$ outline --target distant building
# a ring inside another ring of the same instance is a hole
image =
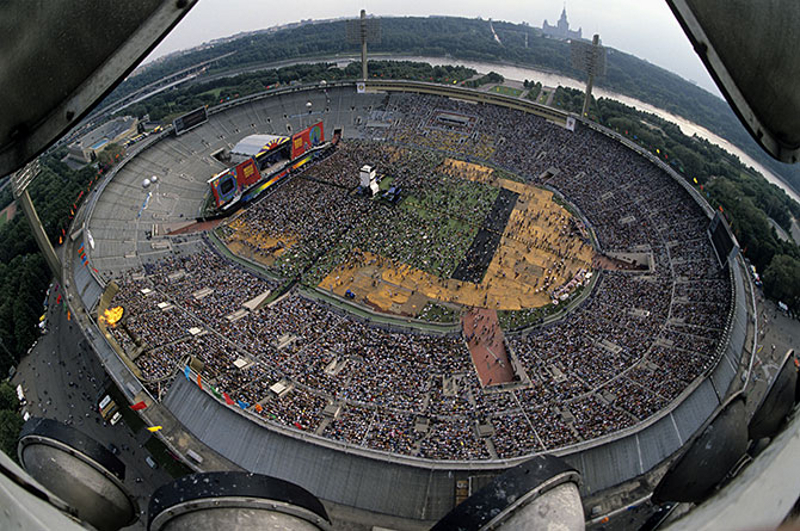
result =
[[[111,143],[122,143],[127,139],[137,134],[138,119],[128,116],[115,118],[115,119],[105,123],[86,134],[68,146],[68,156],[80,162],[91,162],[105,146]]]
[[[563,40],[574,39],[582,39],[582,28],[575,30],[571,30],[567,19],[566,6],[562,11],[561,16],[556,25],[550,25],[546,19],[543,23],[542,30],[544,35],[550,37]]]

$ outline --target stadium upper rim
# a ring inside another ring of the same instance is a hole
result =
[[[692,382],[668,405],[646,419],[631,426],[602,436],[553,450],[538,452],[510,458],[470,460],[454,460],[421,458],[373,449],[369,449],[305,432],[297,433],[290,428],[269,423],[237,408],[232,409],[248,419],[277,432],[308,442],[316,443],[367,456],[417,466],[441,468],[463,468],[466,463],[471,468],[491,468],[511,466],[534,455],[545,453],[568,455],[610,443],[637,433],[656,423],[681,405],[709,376],[722,360],[722,352],[728,347],[732,317],[737,306],[745,302],[732,297],[727,319],[726,331],[718,346],[714,362],[708,370]],[[713,215],[713,211],[699,193],[662,162],[620,135],[580,117],[561,111],[500,94],[484,93],[458,87],[437,85],[432,83],[403,81],[382,81],[367,81],[367,90],[373,92],[412,92],[486,103],[529,112],[556,123],[563,124],[570,115],[596,133],[613,138],[668,173],[670,177],[686,190],[709,218]],[[355,89],[356,82],[342,81],[323,84],[318,83],[273,89],[221,104],[209,109],[209,117],[238,106],[278,95],[345,87]],[[166,129],[136,148],[111,172],[107,175],[97,192],[92,197],[85,216],[85,226],[88,227],[95,207],[105,187],[122,167],[144,150],[160,141],[171,133],[170,129]],[[90,267],[90,274],[100,286],[105,286],[106,282]],[[91,263],[92,249],[87,247],[87,254]],[[727,264],[729,274],[732,266]]]

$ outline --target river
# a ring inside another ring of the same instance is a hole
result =
[[[649,112],[678,125],[682,132],[688,136],[697,135],[739,157],[742,162],[760,172],[768,181],[785,191],[791,198],[800,203],[800,195],[779,177],[730,142],[697,124],[641,101],[627,96],[595,87],[593,91],[595,96],[611,98],[642,111]],[[426,62],[432,65],[459,65],[474,69],[483,74],[493,70],[508,79],[521,81],[527,79],[532,79],[550,87],[564,86],[583,90],[586,83],[563,75],[538,70],[507,65],[460,60],[452,58],[408,56],[397,56],[385,57],[376,55],[374,59],[387,59]],[[337,60],[338,64],[346,64],[354,59]]]

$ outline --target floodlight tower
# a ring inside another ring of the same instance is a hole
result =
[[[365,80],[368,78],[367,61],[367,49],[366,26],[366,12],[363,8],[360,13],[360,24],[361,50],[362,72],[362,79]]]
[[[346,27],[347,31],[347,38],[348,42],[355,44],[361,43],[362,79],[368,80],[367,61],[367,43],[375,44],[380,42],[381,37],[379,20],[375,18],[367,18],[366,11],[362,9],[360,13],[360,18],[349,21]]]
[[[591,99],[591,93],[595,76],[601,76],[605,74],[606,68],[606,54],[605,49],[600,43],[600,37],[596,33],[591,44],[578,40],[571,40],[571,56],[573,69],[574,68],[587,74],[587,82],[584,102],[581,114],[583,117],[587,116]]]
[[[27,189],[30,184],[39,174],[41,170],[38,159],[27,165],[12,176],[11,181],[12,193],[15,199],[21,207],[28,222],[31,227],[34,238],[54,276],[60,283],[62,276],[62,270],[61,263],[44,229],[30,197]]]

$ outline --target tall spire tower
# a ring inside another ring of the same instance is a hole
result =
[[[542,30],[546,36],[562,40],[573,40],[582,38],[582,29],[572,30],[570,29],[566,10],[566,3],[565,1],[560,17],[555,25],[550,25],[547,20],[543,21]]]

